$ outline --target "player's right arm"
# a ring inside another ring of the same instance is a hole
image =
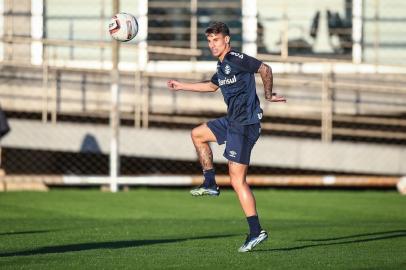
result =
[[[174,80],[169,80],[167,83],[168,88],[175,91],[181,90],[185,91],[204,92],[213,92],[215,91],[220,87],[210,81],[206,81],[193,83],[189,83],[181,82]]]

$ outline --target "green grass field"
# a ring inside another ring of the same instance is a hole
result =
[[[192,198],[186,189],[141,189],[116,194],[104,193],[94,190],[57,190],[44,193],[26,192],[0,193],[0,269],[209,269],[406,269],[406,199],[395,192],[357,191],[255,190],[262,226],[270,230],[270,239],[251,253],[240,254],[236,251],[245,238],[247,226],[234,193],[230,190],[223,191],[219,198]]]

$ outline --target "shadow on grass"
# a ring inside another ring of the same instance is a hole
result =
[[[233,237],[237,234],[228,234],[222,235],[201,236],[184,238],[168,239],[135,240],[113,241],[105,242],[83,243],[65,245],[57,246],[47,246],[35,249],[14,252],[4,253],[0,253],[0,257],[23,256],[58,253],[73,252],[90,250],[99,249],[116,249],[136,247],[150,245],[183,242],[183,241],[194,240],[213,239],[220,238]]]
[[[29,231],[22,231],[12,232],[8,232],[0,233],[0,236],[13,235],[17,235],[30,234],[47,233],[55,231],[56,230],[33,230]]]
[[[302,239],[297,241],[309,241],[318,242],[331,241],[338,240],[355,238],[369,236],[383,235],[392,234],[406,234],[406,230],[392,230],[394,231],[389,231],[379,232],[369,233],[353,235],[338,237],[332,238],[314,239]]]
[[[318,242],[325,241],[330,243],[324,243],[310,244],[291,247],[281,248],[268,249],[264,250],[256,250],[256,252],[263,252],[286,251],[291,251],[298,250],[315,247],[327,246],[342,245],[347,244],[362,243],[383,240],[397,238],[406,237],[406,230],[400,230],[398,231],[376,232],[375,233],[361,234],[354,235],[342,237],[311,240],[301,240],[304,241],[314,241]],[[345,239],[358,238],[363,237],[362,239],[358,239],[343,241],[339,241]]]

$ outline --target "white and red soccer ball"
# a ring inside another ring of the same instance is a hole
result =
[[[120,41],[124,42],[129,41],[135,37],[137,35],[138,31],[138,23],[136,19],[133,15],[127,13],[121,12],[113,16],[110,21],[109,26],[109,32],[112,37],[117,40]]]

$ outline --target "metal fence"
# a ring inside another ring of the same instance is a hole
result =
[[[301,139],[308,138],[327,142],[336,141],[370,142],[375,144],[404,145],[406,138],[404,134],[406,124],[404,119],[405,97],[404,80],[402,76],[375,75],[372,81],[369,75],[343,75],[330,71],[319,75],[275,74],[275,89],[286,95],[289,101],[283,106],[274,106],[264,101],[261,94],[261,85],[258,83],[258,93],[261,98],[265,117],[262,125],[265,134]],[[93,135],[99,126],[103,135],[108,129],[111,106],[109,71],[100,71],[55,67],[29,67],[15,66],[11,65],[3,65],[1,96],[3,109],[7,111],[11,121],[27,122],[27,132],[14,137],[23,149],[31,144],[35,148],[35,142],[31,142],[30,129],[55,127],[55,131],[61,140],[57,142],[45,141],[42,150],[57,150],[63,157],[65,136],[70,137],[70,146],[79,144],[68,135],[77,130],[81,136],[81,146],[66,149],[66,150],[99,155],[109,153],[108,147],[99,147]],[[122,128],[138,129],[143,128],[177,129],[186,130],[213,117],[220,116],[226,112],[220,93],[209,95],[167,91],[165,84],[166,80],[172,78],[199,80],[207,78],[207,74],[195,73],[185,74],[181,73],[159,74],[152,72],[135,73],[122,71],[120,85],[120,115]],[[107,171],[106,165],[92,166],[93,159],[86,158],[82,161],[80,157],[76,160],[82,169],[70,168],[63,162],[55,161],[55,165],[68,167],[62,170],[54,169],[48,171],[37,165],[32,166],[43,173],[72,173],[93,174]],[[21,173],[28,162],[19,162],[11,156],[6,162],[10,172]],[[172,166],[170,162],[164,162],[161,166],[171,168],[174,172],[183,170],[181,166]],[[40,155],[47,161],[40,164],[49,164],[49,158],[45,155]],[[157,140],[154,144],[165,144],[165,140]],[[146,165],[139,164],[140,173]],[[27,155],[29,160],[40,161]],[[108,160],[96,156],[96,160]],[[90,130],[79,132],[83,127]],[[124,164],[121,170],[126,171]],[[14,72],[18,68],[18,75]],[[48,133],[44,132],[45,139]]]
[[[1,46],[0,102],[8,117],[13,131],[4,138],[1,165],[8,175],[108,176],[111,172],[111,139],[114,135],[114,117],[119,124],[117,173],[122,176],[158,175],[199,175],[201,170],[188,135],[191,128],[209,119],[223,115],[226,109],[220,93],[204,94],[167,91],[165,84],[167,79],[197,81],[210,78],[216,62],[208,61],[204,38],[199,34],[209,20],[222,17],[217,13],[211,14],[210,10],[219,8],[215,1],[184,1],[177,4],[185,6],[185,12],[176,15],[176,5],[163,16],[160,12],[162,1],[150,1],[147,10],[151,12],[147,19],[139,6],[142,1],[122,1],[122,11],[129,7],[152,32],[144,33],[131,44],[120,44],[118,67],[120,71],[118,106],[111,102],[118,97],[112,90],[112,72],[114,46],[104,28],[113,9],[110,1],[89,2],[82,6],[72,5],[65,9],[57,8],[64,3],[57,1],[48,1],[46,6],[32,8],[43,1],[4,1]],[[257,57],[271,65],[275,74],[275,90],[288,97],[288,103],[277,105],[264,102],[259,77],[257,88],[264,111],[263,130],[263,145],[257,147],[256,156],[250,169],[250,174],[271,175],[306,175],[323,174],[380,175],[401,176],[406,169],[402,163],[406,141],[406,110],[405,67],[379,65],[381,57],[392,51],[381,42],[372,49],[380,51],[379,57],[368,60],[369,18],[365,20],[364,63],[353,65],[352,41],[334,43],[329,52],[301,48],[294,35],[296,25],[303,25],[302,37],[307,40],[312,33],[307,27],[317,15],[317,11],[309,8],[302,14],[296,14],[303,3],[296,5],[258,1],[257,34]],[[226,1],[221,6],[233,6],[236,10],[234,28],[241,40],[234,43],[244,49],[244,21],[250,18],[242,8],[247,4],[243,1]],[[295,149],[301,142],[311,144],[316,153],[309,153],[305,161],[290,158],[301,151]],[[353,1],[329,1],[330,9],[346,13]],[[218,174],[226,174],[228,169],[216,147],[215,156]],[[318,12],[320,26],[315,31],[321,35],[321,22],[329,22],[333,13],[329,15],[325,11]],[[348,35],[354,30],[345,23],[345,27],[335,27],[333,32]],[[176,16],[182,23],[162,29],[162,24]],[[271,143],[275,141],[290,150],[277,152]],[[382,157],[368,164],[368,158],[375,153],[382,153]],[[183,35],[166,35],[172,28]],[[271,16],[267,9],[283,11]],[[35,20],[43,22],[41,27],[33,26]],[[368,5],[365,18],[372,13]],[[337,147],[341,155],[333,156]],[[394,16],[400,26],[403,21]],[[341,160],[344,156],[349,159],[347,163]],[[88,28],[95,29],[88,34]]]

